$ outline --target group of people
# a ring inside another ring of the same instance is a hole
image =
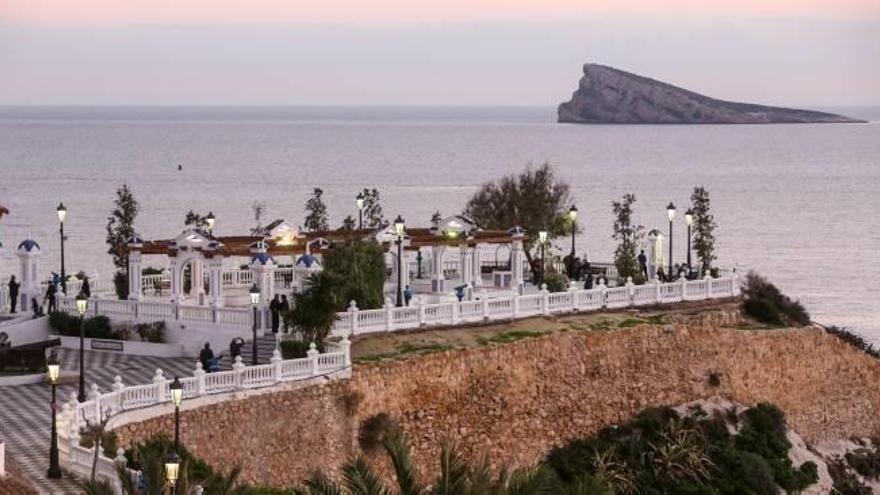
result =
[[[691,268],[688,264],[684,263],[685,264],[675,264],[673,270],[674,276],[671,274],[667,274],[662,265],[658,267],[656,273],[657,279],[661,282],[671,282],[680,278],[691,279],[693,275]],[[648,259],[643,249],[638,256],[639,269],[645,280],[650,279],[647,264]]]
[[[277,334],[279,330],[281,315],[290,309],[290,304],[286,295],[280,295],[276,294],[268,306],[271,314],[272,330],[273,333]]]
[[[36,297],[32,301],[35,313],[43,313],[43,305],[48,313],[57,311],[57,297],[59,290],[59,286],[61,282],[61,278],[58,274],[53,272],[52,278],[49,282],[41,304],[37,304]],[[20,284],[16,279],[15,275],[11,275],[7,285],[10,302],[10,313],[16,313],[20,291]],[[88,277],[84,276],[82,280],[81,291],[86,297],[91,297],[90,283]]]

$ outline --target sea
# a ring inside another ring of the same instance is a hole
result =
[[[67,270],[110,275],[112,268],[105,243],[105,228],[117,188],[128,183],[141,206],[135,228],[147,239],[169,238],[182,231],[185,212],[215,213],[218,235],[244,234],[254,225],[252,204],[265,203],[264,223],[280,217],[297,226],[303,222],[305,201],[315,187],[322,188],[333,226],[347,215],[356,215],[355,194],[364,187],[379,189],[386,218],[402,215],[409,226],[427,226],[435,210],[446,216],[457,213],[482,183],[547,162],[570,187],[580,214],[579,253],[588,252],[592,261],[611,260],[613,251],[611,202],[627,193],[636,194],[635,220],[646,228],[667,231],[666,205],[673,201],[683,213],[695,185],[708,188],[717,225],[718,264],[765,275],[789,295],[802,301],[817,322],[847,327],[880,344],[880,122],[880,108],[829,109],[873,121],[863,124],[637,126],[557,124],[551,107],[0,107],[0,203],[11,210],[0,222],[0,280],[19,270],[14,248],[28,236],[41,244],[43,272],[59,269],[59,233],[55,209],[61,201],[69,209],[65,225]],[[685,225],[681,214],[674,225],[675,263],[685,258]],[[569,239],[559,239],[559,251],[568,249]]]

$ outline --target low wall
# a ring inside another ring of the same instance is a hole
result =
[[[197,354],[192,352],[186,352],[184,347],[179,344],[154,343],[130,340],[97,339],[85,338],[83,343],[85,350],[90,351],[112,352],[122,354],[163,357],[184,357]],[[78,350],[80,345],[80,337],[54,335],[50,337],[60,339],[62,348]]]
[[[751,331],[719,327],[737,323],[735,315],[699,315],[686,324],[605,331],[567,331],[502,345],[487,346],[356,367],[351,380],[294,391],[286,391],[185,411],[182,416],[183,443],[198,455],[218,466],[241,465],[243,479],[283,486],[301,481],[315,469],[333,470],[356,451],[358,427],[363,420],[384,411],[400,422],[414,444],[416,463],[423,468],[434,469],[442,437],[455,438],[468,455],[488,454],[493,462],[522,466],[537,461],[553,446],[625,420],[645,407],[677,404],[718,395],[746,404],[769,401],[786,411],[790,425],[808,442],[875,434],[880,428],[880,362],[816,328]],[[170,416],[119,427],[121,445],[160,432],[172,432]],[[710,385],[709,374],[720,376],[720,386]]]
[[[50,330],[48,322],[48,317],[33,318],[27,315],[22,315],[15,321],[9,321],[0,326],[0,332],[5,332],[8,336],[12,346],[18,346],[31,343],[44,341],[49,338]]]

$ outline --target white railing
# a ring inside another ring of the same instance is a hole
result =
[[[11,302],[9,299],[8,290],[8,286],[2,285],[4,286],[0,286],[0,314],[9,312],[11,308]]]
[[[738,274],[730,277],[714,278],[707,277],[700,280],[680,280],[668,283],[651,283],[636,286],[630,280],[626,285],[610,288],[602,284],[595,288],[587,290],[573,288],[562,292],[550,293],[545,289],[535,294],[506,296],[470,301],[453,302],[437,304],[421,304],[408,307],[395,307],[388,305],[380,309],[359,310],[353,300],[347,312],[338,313],[333,335],[342,336],[410,329],[439,325],[456,325],[482,321],[515,319],[548,314],[622,308],[735,297],[739,295]]]
[[[305,358],[284,360],[277,349],[268,365],[245,366],[238,355],[231,371],[206,373],[199,362],[195,363],[193,376],[180,379],[186,400],[214,394],[233,393],[227,398],[234,398],[234,392],[264,388],[287,382],[306,380],[320,376],[338,379],[350,377],[351,370],[350,341],[344,339],[334,346],[333,352],[319,353],[313,343]],[[161,370],[157,370],[151,383],[125,387],[120,376],[116,376],[110,391],[102,393],[93,383],[88,400],[78,403],[75,391],[58,414],[58,426],[60,461],[63,469],[82,478],[90,477],[95,450],[80,446],[80,433],[87,422],[99,421],[101,417],[171,402],[169,385],[173,381],[166,378]],[[96,471],[97,477],[111,482],[116,493],[121,493],[117,465],[124,464],[123,450],[118,451],[116,460],[106,458],[101,448]],[[165,414],[165,411],[156,411],[156,415]]]
[[[249,308],[219,308],[211,306],[197,306],[166,302],[125,300],[94,297],[89,299],[87,316],[105,315],[112,319],[144,323],[159,321],[172,322],[177,321],[181,322],[215,324],[228,327],[245,328],[251,328],[253,324],[253,310]],[[58,297],[58,310],[74,316],[78,316],[74,297]]]

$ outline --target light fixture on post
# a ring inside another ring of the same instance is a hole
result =
[[[546,266],[546,261],[545,250],[546,244],[548,237],[548,232],[545,230],[541,230],[539,233],[539,241],[541,248],[541,267],[539,283],[539,287],[544,282]]]
[[[365,197],[363,192],[359,192],[356,198],[356,203],[358,211],[359,217],[359,221],[358,226],[359,230],[363,228],[363,210],[365,202]]]
[[[62,477],[59,461],[59,455],[57,431],[57,415],[56,388],[58,379],[60,375],[60,364],[55,353],[56,352],[52,352],[47,362],[47,373],[49,381],[51,385],[51,439],[49,460],[50,464],[47,474],[47,478],[53,479],[57,479]]]
[[[169,452],[164,456],[163,460],[165,468],[165,473],[166,479],[170,486],[173,494],[176,494],[176,486],[179,476],[179,470],[181,462],[179,455],[175,452]]]
[[[398,264],[397,271],[398,278],[397,282],[396,307],[403,307],[403,270],[404,266],[403,259],[403,252],[402,248],[403,244],[403,238],[405,231],[405,222],[401,215],[398,215],[394,222],[394,231],[396,238]]]
[[[209,212],[207,216],[205,217],[205,221],[208,231],[209,234],[213,235],[213,230],[216,219],[213,213]]]
[[[253,334],[252,345],[252,364],[257,366],[258,362],[257,339],[257,308],[259,304],[261,295],[260,291],[255,282],[249,290],[250,299],[253,309],[253,319],[252,330]]]
[[[65,256],[65,246],[64,223],[67,214],[67,210],[63,203],[60,203],[56,210],[60,226],[60,258],[61,268],[60,266],[61,285],[62,293],[67,296],[66,287]]]
[[[573,281],[577,275],[575,265],[576,250],[575,239],[577,227],[578,210],[576,206],[572,205],[568,211],[568,215],[571,225],[571,247],[569,268],[570,266],[569,276]]]
[[[77,310],[80,316],[80,335],[79,358],[79,382],[77,399],[80,403],[85,402],[86,398],[85,390],[84,369],[84,362],[85,314],[88,308],[88,297],[81,291],[76,297],[76,304]]]
[[[692,209],[688,209],[685,214],[685,218],[687,227],[687,253],[686,260],[687,258],[688,271],[692,272],[691,240],[692,227],[694,219]]]
[[[673,280],[675,276],[672,274],[673,268],[673,223],[675,215],[676,210],[675,206],[671,201],[667,207],[667,212],[669,223],[669,246],[668,275],[669,279]]]
[[[183,386],[176,375],[169,387],[170,398],[175,408],[175,428],[174,441],[175,451],[179,453],[179,436],[180,438],[179,429],[180,424],[179,417],[179,410],[183,397]]]

